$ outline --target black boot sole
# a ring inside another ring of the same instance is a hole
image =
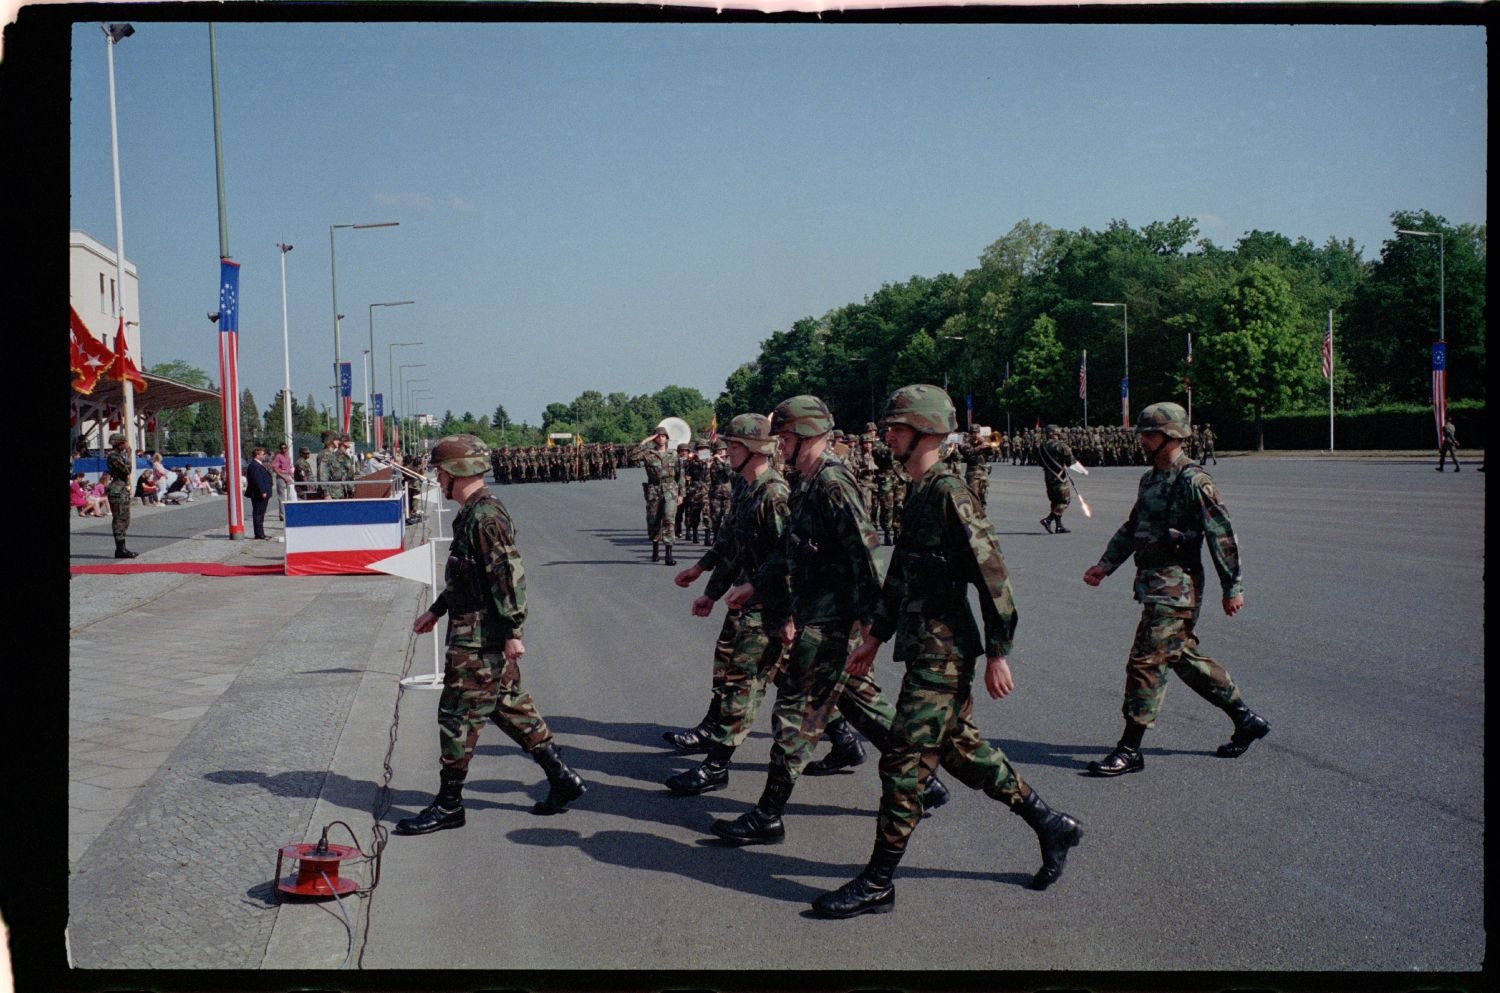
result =
[[[466,822],[465,817],[454,820],[447,820],[438,822],[431,826],[419,828],[403,827],[406,821],[398,822],[394,829],[394,833],[403,836],[415,836],[427,834],[442,830],[459,828],[465,826]]]
[[[738,846],[761,844],[781,844],[785,839],[785,834],[744,836],[727,832],[731,822],[715,821],[710,830],[720,839],[726,843]]]
[[[847,919],[865,914],[879,914],[892,912],[894,908],[894,889],[888,895],[874,902],[862,905],[857,908],[845,910],[831,910],[821,906],[815,901],[812,906],[815,916],[826,919]]]
[[[670,793],[677,796],[693,796],[700,795],[727,787],[727,780],[722,782],[712,782],[699,786],[675,785],[670,778],[664,784]]]

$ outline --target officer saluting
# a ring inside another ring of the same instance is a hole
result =
[[[985,685],[992,698],[1005,698],[1015,687],[1007,660],[1017,620],[1010,581],[993,529],[971,490],[939,452],[945,436],[956,428],[952,399],[937,386],[916,385],[899,388],[887,402],[884,420],[887,443],[914,481],[901,515],[903,523],[865,640],[849,654],[846,669],[857,677],[869,671],[881,642],[895,636],[894,658],[907,666],[888,739],[880,764],[882,787],[874,849],[865,870],[844,886],[812,902],[818,915],[839,918],[893,909],[892,875],[922,814],[921,791],[940,764],[962,783],[1010,806],[1038,835],[1044,865],[1033,876],[1032,888],[1042,890],[1060,878],[1069,849],[1081,842],[1082,828],[1074,817],[1051,810],[1014,769],[1004,754],[981,735],[972,719],[972,685],[977,655],[986,655]],[[981,638],[968,604],[968,588],[977,587],[985,631]]]
[[[1154,464],[1140,480],[1137,500],[1126,522],[1115,533],[1098,563],[1084,572],[1084,582],[1095,587],[1133,555],[1137,569],[1133,592],[1144,608],[1128,660],[1123,708],[1125,730],[1115,750],[1103,760],[1089,763],[1089,771],[1098,776],[1115,776],[1143,769],[1140,746],[1144,731],[1153,726],[1164,696],[1167,670],[1175,672],[1193,691],[1227,713],[1236,727],[1229,742],[1218,747],[1218,756],[1236,758],[1270,730],[1268,722],[1248,709],[1228,672],[1212,659],[1198,653],[1195,628],[1206,583],[1200,553],[1205,540],[1223,589],[1223,611],[1233,617],[1245,604],[1237,543],[1214,480],[1181,449],[1190,433],[1186,411],[1178,404],[1168,402],[1149,405],[1140,412],[1136,429],[1140,447]]]
[[[443,591],[431,607],[414,620],[413,631],[427,633],[445,613],[449,616],[444,689],[439,704],[441,757],[440,792],[425,810],[396,824],[397,834],[418,834],[463,826],[462,787],[477,740],[486,720],[492,720],[542,767],[550,784],[547,798],[532,807],[535,814],[554,814],[586,791],[581,778],[561,760],[553,735],[528,694],[521,689],[518,663],[525,652],[521,633],[526,616],[524,571],[513,522],[504,505],[486,490],[483,475],[489,468],[489,450],[482,440],[472,435],[449,435],[438,442],[431,455],[444,496],[463,505],[455,519]]]
[[[106,488],[106,494],[112,513],[112,531],[115,543],[114,558],[135,558],[138,554],[126,548],[126,535],[130,521],[132,493],[132,478],[135,460],[128,447],[126,436],[122,433],[112,433],[109,438],[111,450],[106,459],[106,470],[110,478]]]

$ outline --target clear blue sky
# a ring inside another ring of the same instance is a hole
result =
[[[1487,81],[1482,27],[1371,26],[648,24],[227,24],[217,29],[230,253],[242,266],[240,376],[263,411],[283,382],[278,241],[285,241],[293,393],[329,401],[334,349],[328,225],[398,220],[399,228],[338,232],[337,263],[343,358],[354,361],[360,394],[371,303],[414,298],[416,305],[374,310],[378,384],[385,392],[390,341],[424,340],[424,348],[396,349],[396,364],[426,362],[427,411],[489,414],[502,402],[514,419],[539,423],[544,405],[593,389],[645,394],[673,382],[713,396],[768,335],[915,275],[960,274],[1022,218],[1068,229],[1196,216],[1203,236],[1227,247],[1253,228],[1314,240],[1351,237],[1369,259],[1391,235],[1391,211],[1427,208],[1455,222],[1485,222]],[[125,247],[141,274],[143,350],[148,364],[181,359],[218,378],[215,338],[205,312],[217,309],[218,241],[207,25],[135,21],[136,34],[115,48]],[[71,225],[114,245],[105,42],[97,23],[75,25],[72,58]]]

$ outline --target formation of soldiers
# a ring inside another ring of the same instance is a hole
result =
[[[583,445],[512,447],[503,446],[490,452],[490,463],[495,483],[502,484],[544,482],[567,482],[616,478],[621,459],[620,446],[602,443],[588,443]]]

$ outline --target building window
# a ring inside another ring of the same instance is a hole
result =
[[[119,304],[116,295],[116,283],[114,279],[109,279],[110,288],[111,316],[119,316]]]
[[[107,304],[105,280],[105,275],[101,272],[99,275],[99,285],[101,313],[108,313]]]

